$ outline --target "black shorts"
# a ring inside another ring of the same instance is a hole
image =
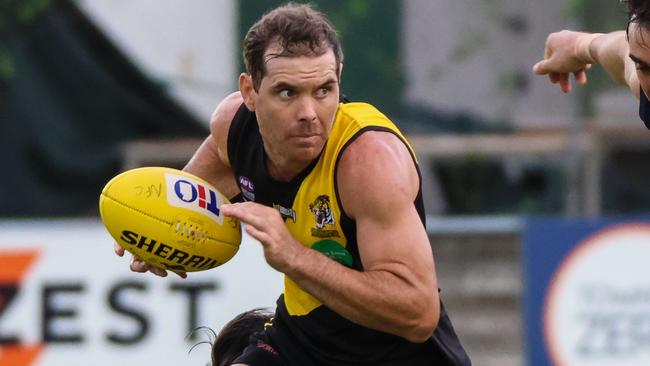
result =
[[[252,366],[285,366],[284,362],[275,348],[269,344],[268,338],[263,331],[251,336],[249,345],[243,350],[242,354],[233,361],[234,364],[243,363]]]

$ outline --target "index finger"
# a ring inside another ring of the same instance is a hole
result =
[[[222,213],[227,216],[235,217],[245,224],[256,226],[263,225],[265,219],[268,215],[266,209],[279,213],[277,210],[251,202],[242,202],[244,203],[229,204],[221,206]]]
[[[240,221],[247,222],[246,218],[252,218],[253,215],[249,214],[249,209],[247,203],[237,203],[233,204],[225,204],[219,207],[223,215],[233,217],[239,219]]]

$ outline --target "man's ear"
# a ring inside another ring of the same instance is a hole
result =
[[[251,75],[246,73],[241,73],[239,79],[239,84],[240,92],[243,98],[243,101],[249,111],[254,112],[255,110],[255,99],[254,97],[256,93],[253,83]]]
[[[344,67],[343,63],[340,63],[339,66],[339,76],[338,74],[339,83],[340,83],[342,79],[341,80],[343,68],[343,65]]]

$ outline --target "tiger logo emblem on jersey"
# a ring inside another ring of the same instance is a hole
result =
[[[322,229],[328,224],[332,225],[336,223],[335,222],[331,210],[330,205],[330,201],[329,196],[325,195],[319,195],[314,202],[309,205],[310,211],[315,215],[316,221],[316,226],[318,229]]]
[[[319,195],[313,203],[309,204],[310,211],[314,214],[316,222],[316,227],[312,229],[312,236],[321,237],[325,238],[330,237],[338,237],[339,235],[338,231],[334,230],[325,230],[326,225],[334,225],[335,223],[334,217],[330,205],[330,199],[328,195]]]

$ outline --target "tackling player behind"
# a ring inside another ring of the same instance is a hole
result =
[[[558,84],[563,92],[567,93],[571,91],[570,75],[574,74],[577,84],[584,84],[588,81],[587,72],[592,65],[597,64],[601,65],[615,82],[627,86],[639,101],[639,116],[650,129],[650,103],[648,99],[650,87],[650,3],[646,0],[624,0],[628,10],[628,24],[627,29],[605,34],[579,32],[566,30],[550,34],[547,38],[544,53],[544,59],[533,65],[533,72],[538,75],[547,75],[551,83]]]

